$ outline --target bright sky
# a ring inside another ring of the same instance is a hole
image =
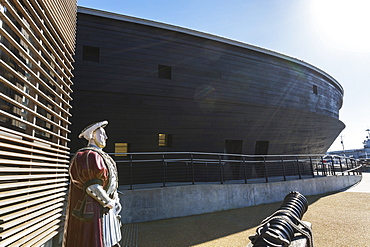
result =
[[[362,143],[367,134],[366,129],[370,128],[370,13],[370,1],[366,0],[103,0],[78,0],[78,5],[91,8],[152,20],[183,27],[216,35],[273,50],[305,61],[325,71],[337,80],[344,89],[344,102],[340,114],[340,120],[346,124],[346,128],[340,135],[329,150],[334,151],[343,149],[340,139],[342,135],[345,149],[363,148]]]

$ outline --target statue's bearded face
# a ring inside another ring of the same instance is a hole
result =
[[[106,139],[108,139],[108,138],[104,129],[100,127],[100,128],[95,131],[94,134],[93,138],[95,143],[98,147],[103,148],[106,146]]]

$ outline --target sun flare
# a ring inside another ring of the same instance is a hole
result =
[[[341,49],[362,52],[370,52],[370,1],[366,0],[314,0],[312,6],[312,11],[315,27],[318,32],[320,38],[330,46],[337,49]]]

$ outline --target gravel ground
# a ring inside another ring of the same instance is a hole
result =
[[[186,246],[209,247],[218,246],[245,247],[249,242],[248,236],[255,234],[256,227],[260,224],[263,219],[269,216],[278,209],[281,203],[275,203],[219,212],[208,214],[156,221],[132,224],[128,224],[124,226],[124,235],[126,239],[124,246],[130,246],[149,247],[153,246],[160,247],[179,247]],[[302,220],[311,222],[313,230],[314,240],[315,247],[358,247],[370,246],[370,173],[364,173],[363,181],[358,185],[351,188],[349,190],[313,196],[308,196],[309,204],[308,210]]]

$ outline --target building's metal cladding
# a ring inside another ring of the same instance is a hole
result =
[[[98,120],[107,119],[110,123],[107,130],[109,136],[107,152],[178,151],[191,151],[254,154],[310,154],[325,153],[345,125],[338,119],[343,97],[343,90],[340,84],[325,72],[303,61],[268,50],[208,34],[160,23],[80,7],[78,15],[75,67],[72,135],[71,148],[75,150],[84,145],[78,140],[77,133],[87,124]]]
[[[69,125],[72,76],[72,66],[75,43],[76,19],[77,5],[75,0],[0,0],[0,192],[0,246],[42,246],[46,243],[51,246],[53,237],[63,230],[63,211],[65,198],[67,191],[69,153],[68,142]],[[57,244],[59,238],[54,238]]]

